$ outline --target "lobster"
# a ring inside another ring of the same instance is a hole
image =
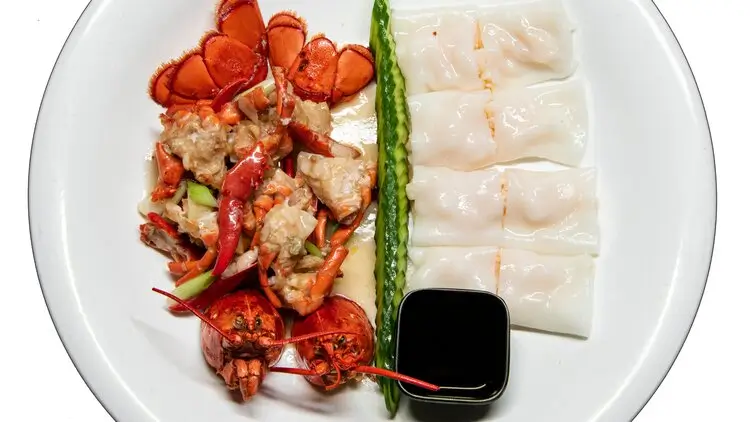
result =
[[[197,47],[187,52],[179,59],[170,61],[160,66],[150,79],[149,90],[151,98],[164,107],[200,103],[210,103],[216,112],[237,94],[263,81],[268,75],[268,64],[283,68],[297,95],[304,99],[332,104],[351,97],[367,85],[374,78],[374,59],[369,49],[360,45],[347,45],[340,49],[329,39],[320,34],[307,42],[307,25],[303,19],[288,11],[275,14],[265,26],[257,0],[222,0],[215,11],[216,29],[205,34]]]
[[[438,386],[386,369],[370,366],[374,353],[374,330],[363,309],[354,302],[340,295],[335,295],[327,298],[321,307],[310,314],[295,321],[292,327],[292,338],[304,339],[296,343],[297,361],[303,368],[311,370],[314,374],[304,376],[310,383],[327,391],[341,387],[358,374],[370,374],[394,379],[433,391],[439,390]],[[332,331],[338,334],[325,334],[311,335],[315,333],[323,333]]]
[[[240,239],[244,217],[244,207],[246,202],[262,181],[264,171],[267,169],[267,163],[268,159],[262,143],[258,143],[251,153],[236,164],[227,174],[223,182],[219,203],[218,225],[219,229],[218,252],[213,272],[214,276],[220,276],[227,268],[231,262]]]
[[[151,290],[171,299],[201,319],[201,344],[204,360],[222,377],[229,391],[239,391],[242,401],[249,401],[258,391],[268,372],[284,373],[308,376],[316,375],[314,371],[306,369],[273,366],[279,361],[284,345],[312,339],[319,336],[341,334],[343,330],[334,330],[317,333],[309,333],[298,337],[284,338],[285,329],[282,317],[261,293],[253,290],[241,290],[230,293],[214,301],[204,313],[188,303],[173,295],[157,288]]]

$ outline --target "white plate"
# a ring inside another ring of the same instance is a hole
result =
[[[382,398],[366,388],[352,389],[324,398],[301,379],[288,376],[270,376],[255,401],[241,405],[230,400],[219,379],[204,365],[198,345],[197,319],[173,317],[163,309],[164,299],[148,290],[153,286],[167,287],[163,258],[138,242],[136,204],[143,194],[144,159],[158,133],[158,108],[146,95],[147,81],[156,64],[193,45],[213,21],[211,0],[95,0],[86,10],[63,49],[43,100],[34,141],[30,177],[30,218],[35,257],[43,291],[59,334],[82,376],[110,413],[121,422],[219,420],[226,422],[256,420],[385,420]],[[513,332],[511,380],[504,397],[488,410],[473,412],[441,409],[437,412],[403,401],[398,420],[456,419],[519,421],[622,421],[632,419],[654,392],[675,358],[689,330],[703,292],[711,258],[715,223],[716,189],[711,140],[701,100],[685,58],[663,18],[650,0],[611,1],[571,0],[566,3],[578,26],[582,68],[591,90],[592,128],[600,177],[602,248],[597,270],[594,329],[589,341],[525,332]],[[281,9],[294,8],[308,19],[312,32],[323,31],[338,42],[367,42],[371,2],[362,0],[277,1],[260,0],[264,18]],[[481,370],[482,355],[464,363],[468,370]],[[457,347],[472,348],[472,341],[448,332],[456,337]]]

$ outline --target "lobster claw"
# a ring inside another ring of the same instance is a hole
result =
[[[243,158],[228,171],[223,182],[219,201],[218,222],[219,229],[218,254],[215,267],[212,272],[214,276],[221,276],[232,260],[241,236],[244,217],[244,205],[262,181],[263,174],[267,167],[268,159],[262,143],[258,142],[250,154]]]

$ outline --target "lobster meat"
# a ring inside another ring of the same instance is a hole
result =
[[[323,335],[332,335],[344,333],[340,330],[308,334],[298,337],[284,338],[284,323],[282,318],[273,306],[259,292],[251,290],[241,290],[226,295],[216,300],[210,305],[205,314],[188,303],[169,293],[154,287],[152,290],[171,299],[187,309],[201,319],[201,346],[204,358],[223,380],[230,391],[239,390],[242,401],[248,401],[255,395],[268,372],[276,372],[309,376],[314,375],[313,371],[305,369],[272,367],[279,361],[284,345],[306,340]]]
[[[165,63],[152,75],[149,86],[150,97],[157,103],[165,107],[209,102],[216,112],[238,93],[256,85],[267,78],[269,65],[282,68],[287,79],[292,83],[295,93],[303,99],[334,104],[356,94],[374,78],[374,60],[369,48],[359,45],[347,45],[339,50],[331,40],[320,34],[307,41],[307,25],[304,19],[288,11],[275,14],[265,26],[257,0],[222,0],[216,8],[216,30],[207,32],[200,41],[198,47],[185,53],[181,58]]]
[[[340,295],[328,297],[316,311],[296,321],[292,328],[292,336],[303,338],[313,333],[320,333],[328,331],[338,332],[338,334],[316,336],[297,342],[296,347],[298,362],[303,368],[312,370],[315,375],[306,375],[306,379],[312,384],[323,388],[327,391],[340,387],[359,374],[369,374],[396,379],[408,383],[433,391],[438,391],[438,386],[401,374],[386,369],[369,366],[374,356],[374,333],[373,328],[363,309],[354,302]]]
[[[148,222],[140,225],[140,237],[141,241],[150,247],[168,255],[176,262],[183,262],[196,259],[197,253],[194,247],[185,239],[180,235],[179,231],[157,213],[152,212],[147,215]]]

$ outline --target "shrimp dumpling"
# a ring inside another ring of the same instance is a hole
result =
[[[582,168],[548,172],[519,169],[505,169],[506,204],[504,225],[505,235],[502,245],[507,248],[522,249],[543,253],[567,255],[582,254],[598,254],[599,244],[599,230],[597,218],[598,206],[596,195],[596,170],[592,168]]]
[[[492,94],[486,90],[471,92],[452,90],[426,93],[410,96],[408,102],[411,119],[411,161],[413,165],[435,166],[467,171],[478,169],[492,164],[496,161],[497,145],[492,136],[486,110]]]
[[[484,88],[484,83],[480,78],[480,73],[475,50],[477,42],[476,35],[476,21],[471,13],[445,8],[438,8],[419,12],[394,10],[391,27],[396,45],[397,60],[406,81],[407,95],[444,90],[480,90]]]
[[[411,233],[411,241],[413,246],[499,246],[503,239],[503,222],[504,200],[502,190],[502,172],[495,169],[487,169],[470,172],[463,172],[441,167],[414,166],[413,171],[413,178],[406,188],[407,197],[412,200],[413,229]]]
[[[561,0],[530,0],[508,5],[495,6],[479,9],[477,16],[482,48],[476,53],[483,78],[490,85],[497,88],[507,88],[513,86],[527,86],[546,81],[563,79],[575,72],[576,64],[573,54],[573,25],[566,12]]]
[[[586,337],[590,335],[593,316],[593,286],[595,267],[594,259],[588,255],[563,256],[546,255],[524,250],[502,249],[500,253],[500,270],[497,294],[504,299],[511,315],[511,325],[555,333]]]
[[[494,93],[488,107],[488,111],[497,151],[497,162],[507,162],[525,158],[539,158],[571,166],[579,165],[585,153],[588,121],[584,87],[578,80],[543,86],[511,89]]]
[[[408,249],[412,266],[407,276],[407,291],[426,288],[456,288],[480,290],[495,293],[498,286],[500,249],[496,247],[417,247]]]

